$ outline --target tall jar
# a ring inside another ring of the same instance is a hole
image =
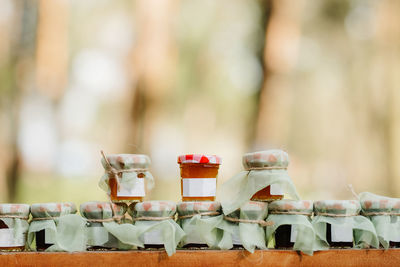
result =
[[[99,183],[100,187],[109,194],[111,200],[115,202],[124,201],[143,201],[147,191],[151,190],[154,186],[154,178],[148,169],[150,164],[150,159],[147,155],[137,154],[111,154],[106,156],[104,155],[102,159],[102,164],[105,170],[105,173],[102,177]]]
[[[200,201],[198,202],[181,202],[177,204],[178,218],[178,222],[186,234],[186,236],[182,239],[181,244],[184,248],[218,248],[220,240],[223,235],[223,230],[219,229],[218,226],[223,219],[220,203],[215,201]]]
[[[313,202],[308,200],[301,200],[297,201],[293,200],[279,200],[269,203],[269,214],[267,221],[273,222],[273,225],[267,227],[267,238],[268,242],[274,238],[275,242],[275,248],[282,249],[292,249],[299,250],[312,255],[313,251],[313,246],[315,238],[315,234],[311,222],[311,218],[313,211]]]
[[[182,201],[214,201],[216,196],[217,179],[220,163],[221,165],[221,158],[215,155],[188,154],[186,155],[182,155],[178,157],[178,164],[180,165],[181,183],[181,189]]]
[[[23,251],[25,247],[28,228],[30,227],[28,222],[30,211],[30,206],[26,204],[0,204],[0,251]]]
[[[385,249],[392,248],[400,248],[400,198],[391,198],[383,196],[376,195],[368,192],[364,192],[359,195],[363,215],[368,217],[371,221],[375,227],[380,243]]]
[[[40,203],[32,204],[31,208],[32,220],[29,227],[28,236],[28,244],[31,249],[35,249],[38,251],[43,251],[55,245],[57,236],[58,236],[57,230],[57,226],[59,223],[59,218],[66,215],[75,214],[77,211],[76,207],[74,203],[67,202],[65,203]]]
[[[80,213],[87,221],[86,237],[88,250],[111,250],[120,248],[122,244],[119,241],[119,239],[109,232],[116,228],[118,224],[122,223],[123,217],[127,209],[126,204],[122,203],[117,204],[108,202],[87,202],[80,205]]]
[[[294,185],[288,174],[287,169],[289,162],[289,156],[285,151],[279,150],[266,150],[244,154],[243,159],[243,165],[245,170],[237,174],[224,183],[221,188],[221,202],[224,214],[226,215],[241,207],[245,203],[250,200],[255,201],[269,202],[283,198],[285,194],[291,195],[292,199],[298,200],[299,198]]]

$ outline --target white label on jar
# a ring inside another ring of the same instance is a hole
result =
[[[233,227],[233,231],[234,231],[232,234],[232,241],[233,245],[242,245],[241,239],[240,238],[239,227]]]
[[[351,226],[339,225],[333,225],[332,223],[331,228],[331,241],[334,242],[352,242],[353,240],[353,230]]]
[[[282,189],[279,184],[271,184],[270,187],[270,195],[284,195],[284,193]]]
[[[160,230],[152,230],[154,231],[149,231],[144,233],[143,236],[143,240],[145,245],[161,245],[164,243],[162,239],[162,234]]]
[[[45,244],[54,244],[55,242],[55,232],[50,230],[51,229],[46,228],[45,231]]]
[[[188,234],[187,235],[185,239],[185,243],[188,244],[206,244],[202,239],[197,231],[193,231]]]
[[[183,190],[183,197],[211,197],[216,195],[216,178],[182,178]]]
[[[298,229],[297,230],[297,225],[291,225],[291,231],[290,238],[290,242],[295,243],[296,241]]]
[[[130,189],[125,187],[123,183],[120,184],[120,188],[116,195],[119,197],[144,197],[145,195],[145,189],[144,178],[137,178],[139,179],[135,179],[135,183],[133,187],[131,188]]]
[[[101,226],[87,227],[87,238],[88,236],[87,244],[93,246],[100,246],[104,244],[108,241],[109,238],[108,237],[109,233],[108,232],[104,227]]]
[[[8,228],[4,229],[0,229],[0,247],[12,247],[25,246],[26,240],[26,233],[24,233],[15,239],[14,238],[14,229],[11,229]]]

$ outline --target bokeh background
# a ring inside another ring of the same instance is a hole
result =
[[[180,200],[180,189],[177,156],[184,153],[207,153],[223,157],[218,186],[242,169],[241,160],[243,153],[271,148],[283,148],[291,157],[289,173],[303,199],[353,198],[346,186],[351,183],[357,192],[368,191],[395,197],[400,195],[400,0],[267,0],[263,1],[227,0],[147,0],[141,1],[79,0],[0,0],[0,201],[24,202],[67,201],[81,202],[108,199],[97,184],[104,171],[100,163],[100,150],[110,153],[146,153],[152,158],[151,170],[156,179],[156,187],[147,198]]]

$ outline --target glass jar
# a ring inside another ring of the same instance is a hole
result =
[[[182,155],[178,157],[178,164],[180,164],[181,184],[181,189],[182,201],[215,201],[218,171],[221,163],[221,158],[215,155],[187,154],[189,155]]]
[[[375,228],[380,241],[381,247],[386,249],[391,248],[400,248],[400,198],[392,198],[376,195],[368,192],[360,193],[360,201],[363,215],[369,218],[373,224]]]
[[[26,204],[0,204],[0,251],[23,251],[25,247],[28,228],[30,227],[28,222],[30,211],[30,206]],[[18,235],[14,235],[15,232]]]
[[[288,154],[284,151],[280,150],[267,150],[258,152],[246,153],[243,157],[243,165],[246,170],[269,170],[273,171],[275,170],[280,171],[285,170],[288,166],[289,162],[289,158]],[[283,191],[279,184],[271,184],[255,193],[251,198],[251,200],[256,201],[270,201],[283,199],[284,195]]]
[[[67,202],[65,203],[40,203],[32,204],[31,209],[32,219],[29,230],[29,234],[33,231],[32,227],[36,224],[35,229],[39,228],[43,229],[34,232],[35,236],[35,240],[36,250],[43,251],[55,244],[56,234],[48,226],[47,221],[54,221],[55,225],[57,225],[57,221],[59,217],[64,215],[77,213],[76,207],[74,203]]]
[[[186,234],[181,243],[184,248],[217,248],[220,238],[223,234],[223,230],[217,228],[218,224],[222,221],[221,208],[221,203],[214,201],[201,201],[197,202],[180,202],[177,204],[178,218],[178,222]]]
[[[116,202],[121,201],[143,201],[147,190],[151,190],[154,184],[154,178],[148,170],[150,163],[150,159],[147,155],[137,154],[111,154],[106,156],[107,162],[104,157],[102,160],[102,164],[106,172],[103,176],[99,184],[101,188],[108,192],[111,200]]]
[[[282,249],[292,249],[296,241],[299,226],[304,226],[309,229],[301,228],[313,233],[311,222],[311,218],[313,210],[313,202],[308,200],[301,200],[297,201],[293,200],[278,200],[270,203],[268,207],[269,209],[269,215],[268,220],[274,221],[274,225],[266,227],[268,228],[272,227],[276,230],[274,231],[275,243],[275,248]],[[308,241],[310,241],[307,248],[312,247],[313,238],[309,235],[307,235],[308,240],[302,240],[303,246]]]
[[[87,237],[87,246],[88,250],[109,250],[116,249],[120,248],[119,239],[107,231],[107,229],[103,226],[103,222],[110,222],[110,219],[114,219],[114,222],[120,223],[127,209],[126,204],[122,203],[112,203],[112,207],[110,202],[87,202],[80,205],[80,212],[83,217],[87,219],[87,227],[86,231]]]
[[[352,248],[354,243],[353,223],[349,220],[345,221],[343,219],[350,217],[354,217],[360,214],[361,207],[359,202],[354,200],[324,200],[322,201],[316,201],[314,204],[314,208],[315,216],[322,216],[332,218],[336,220],[343,220],[343,222],[334,224],[330,223],[326,223],[326,240],[331,248]]]

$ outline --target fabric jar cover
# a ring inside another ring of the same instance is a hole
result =
[[[294,199],[298,200],[299,198],[294,185],[288,174],[287,169],[289,162],[289,158],[287,153],[281,150],[267,150],[253,153],[248,153],[243,156],[243,165],[245,170],[232,177],[226,182],[222,186],[220,191],[222,208],[225,215],[229,214],[239,208],[245,203],[250,200],[253,195],[259,191],[271,185],[279,185],[282,190],[290,195]],[[263,168],[265,167],[273,169],[256,169],[259,168]]]
[[[119,170],[136,169],[140,170],[149,168],[150,163],[150,159],[147,155],[137,154],[111,154],[106,156],[111,166],[118,171]],[[125,190],[130,191],[135,190],[135,187],[141,186],[141,181],[139,179],[145,179],[146,183],[145,188],[148,190],[152,190],[154,186],[154,179],[152,175],[149,171],[130,171],[128,172],[122,172],[119,177],[120,181],[120,187]],[[99,187],[110,195],[111,191],[109,184],[110,175],[106,171],[99,181]],[[107,170],[108,166],[106,161],[102,158],[101,162],[105,170]],[[142,178],[138,177],[139,174],[143,174],[145,176]],[[142,189],[137,188],[137,191],[142,191]]]
[[[31,208],[32,220],[29,226],[28,237],[28,245],[30,249],[35,250],[34,244],[35,233],[45,229],[46,235],[50,235],[54,241],[54,245],[50,246],[46,251],[66,251],[70,252],[77,251],[82,251],[86,250],[85,229],[86,221],[79,215],[74,213],[78,212],[74,203],[65,202],[67,203],[46,203],[32,204]]]
[[[266,235],[268,244],[273,239],[275,231],[282,225],[288,225],[295,226],[297,235],[294,243],[293,250],[298,250],[310,255],[313,255],[313,246],[315,239],[315,235],[313,227],[311,223],[311,217],[313,210],[313,202],[308,200],[278,200],[270,203],[268,207],[269,213],[267,221],[274,222],[274,225],[266,227]]]
[[[385,249],[389,249],[390,241],[400,242],[400,198],[392,198],[376,195],[368,192],[364,192],[359,194],[362,211],[364,216],[368,216],[375,227],[376,232],[380,242]]]
[[[232,222],[225,219],[219,224],[218,228],[224,230],[223,238],[218,246],[222,249],[231,249],[234,243],[233,238],[238,232],[240,241],[244,248],[250,252],[253,253],[256,247],[262,249],[267,249],[265,235],[264,226],[256,223],[236,222]],[[249,220],[259,220],[264,221],[268,214],[268,203],[266,202],[248,201],[247,203],[243,204],[241,208],[233,212],[226,216],[236,219]]]
[[[121,242],[121,239],[126,241],[128,237],[124,226],[121,226],[121,221],[127,209],[126,204],[122,203],[117,204],[108,202],[87,202],[80,205],[80,212],[83,217],[87,219],[86,239],[88,247],[95,246],[107,248],[129,249],[132,248],[132,240],[130,240],[129,245]],[[128,231],[132,234],[132,230]]]
[[[186,155],[182,155],[178,156],[178,158],[177,163],[180,164],[190,163],[209,164],[216,164],[220,165],[222,161],[221,157],[220,157],[216,155],[212,155],[194,154],[184,154]]]
[[[169,201],[143,201],[145,202],[134,203],[130,205],[128,211],[132,216],[134,223],[137,228],[137,234],[142,244],[141,246],[146,245],[146,242],[151,239],[155,239],[165,246],[166,253],[170,256],[176,252],[176,248],[178,244],[185,235],[185,233],[175,221],[174,218],[176,211],[176,203]]]
[[[188,244],[207,244],[211,248],[218,248],[218,245],[223,235],[223,231],[217,227],[223,219],[223,215],[221,215],[221,206],[219,202],[213,201],[200,201],[196,202],[181,202],[177,204],[177,210],[179,215],[178,222],[182,228],[186,235],[181,242],[181,246]],[[180,218],[180,216],[184,216],[184,218]]]
[[[379,244],[374,226],[368,218],[359,215],[361,209],[359,201],[355,200],[324,200],[314,202],[314,216],[312,223],[316,236],[316,240],[314,250],[322,250],[329,249],[329,243],[327,242],[326,235],[327,224],[330,224],[334,226],[350,227],[353,229],[354,245],[355,248],[366,248],[371,246],[377,248],[378,248]]]
[[[26,237],[29,226],[28,222],[30,211],[30,206],[27,204],[0,204],[0,219],[8,228],[0,229],[0,251],[2,247],[24,247],[26,243]]]

